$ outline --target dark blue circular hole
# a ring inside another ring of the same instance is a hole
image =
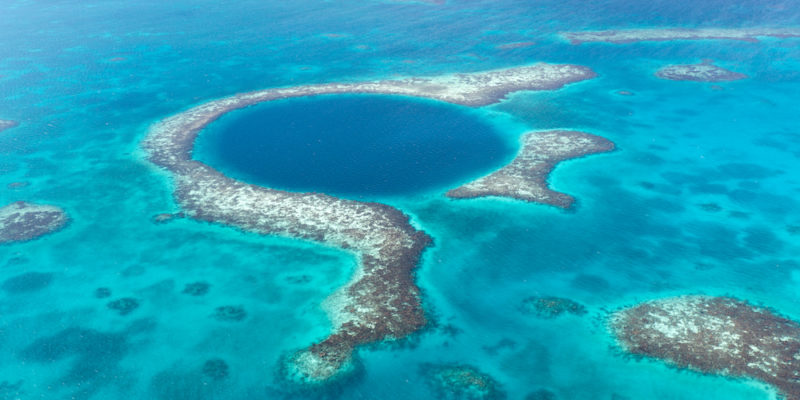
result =
[[[390,195],[415,193],[458,183],[487,171],[508,159],[513,149],[475,110],[435,101],[395,96],[369,95],[328,95],[273,101],[230,113],[212,124],[198,138],[194,157],[234,178],[269,187],[294,191],[314,191],[347,196]]]

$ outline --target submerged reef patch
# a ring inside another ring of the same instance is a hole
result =
[[[216,308],[213,315],[214,318],[220,321],[231,321],[236,322],[241,321],[245,319],[247,315],[246,310],[241,306],[235,306],[230,305],[226,306],[221,306]]]
[[[537,297],[529,297],[524,299],[520,307],[520,311],[525,314],[533,315],[542,318],[550,319],[560,316],[564,314],[583,315],[587,313],[585,306],[572,300],[565,298],[549,296],[539,296]]]
[[[203,364],[202,371],[204,375],[214,380],[221,380],[226,379],[229,375],[229,367],[227,363],[223,360],[218,358],[214,358],[208,360]]]
[[[524,400],[557,400],[557,396],[551,391],[547,389],[540,389],[536,391],[531,393],[526,396]]]
[[[785,38],[800,37],[800,28],[711,28],[693,29],[671,28],[654,28],[646,29],[610,30],[563,32],[559,35],[573,44],[577,45],[588,42],[599,42],[619,44],[649,41],[694,40],[706,40],[710,39],[729,40],[757,41],[759,37],[768,37]]]
[[[669,65],[658,70],[655,74],[658,78],[669,80],[684,81],[707,82],[716,82],[740,80],[747,78],[747,75],[731,71],[721,67],[715,66],[711,60],[706,60],[699,64],[679,65]]]
[[[744,301],[728,297],[694,296],[682,296],[647,302],[615,312],[609,320],[610,328],[622,349],[632,354],[660,359],[680,368],[685,368],[705,373],[735,377],[747,377],[763,381],[777,388],[787,400],[800,400],[800,324],[775,314],[772,310],[752,305]]]
[[[0,132],[4,131],[4,130],[12,128],[17,126],[19,124],[15,121],[8,120],[4,120],[0,119]]]
[[[150,161],[171,173],[175,183],[174,196],[186,215],[199,220],[230,225],[252,232],[310,240],[352,251],[358,258],[358,266],[351,280],[323,303],[333,323],[334,332],[328,337],[287,359],[294,364],[291,375],[303,382],[321,382],[337,375],[337,371],[351,364],[353,351],[360,345],[385,340],[401,339],[418,330],[426,324],[419,291],[414,281],[414,272],[422,252],[431,242],[430,236],[410,225],[408,216],[396,209],[383,204],[342,199],[320,193],[300,193],[283,191],[244,183],[226,176],[205,164],[190,158],[196,137],[206,126],[228,112],[259,103],[286,98],[328,94],[388,94],[420,97],[473,107],[495,103],[514,91],[556,89],[570,83],[592,78],[597,75],[589,68],[573,65],[556,65],[540,63],[530,66],[474,73],[356,83],[337,83],[262,90],[211,101],[160,121],[152,127],[143,144]]]
[[[131,313],[139,307],[139,302],[137,299],[129,297],[125,297],[107,303],[107,307],[112,310],[116,311],[120,316],[125,316]]]
[[[422,364],[420,371],[428,385],[435,394],[434,398],[441,399],[495,400],[506,399],[506,394],[492,377],[472,366],[460,364],[447,364],[443,365],[433,364]]]
[[[525,134],[522,139],[523,144],[516,158],[507,165],[495,172],[447,192],[447,196],[453,198],[473,198],[490,196],[507,197],[532,202],[547,204],[563,208],[570,208],[574,202],[574,198],[566,194],[554,191],[548,187],[547,178],[552,169],[561,161],[591,154],[606,152],[614,149],[614,143],[601,137],[582,132],[555,130],[554,131],[532,132]]]
[[[0,244],[12,242],[19,242],[31,240],[60,229],[64,227],[68,221],[68,216],[61,208],[50,205],[41,205],[18,201],[0,208]]]
[[[69,387],[74,388],[75,392],[67,398],[90,398],[92,394],[119,377],[121,371],[119,363],[129,351],[129,346],[124,333],[111,333],[75,327],[71,327],[60,331],[51,336],[40,337],[21,351],[19,357],[26,362],[32,362],[52,364],[63,362],[69,362],[69,366],[63,375],[50,385],[54,387]]]
[[[37,291],[47,287],[52,282],[53,276],[51,273],[32,272],[27,272],[8,279],[2,284],[2,289],[7,292],[14,294]]]
[[[186,284],[181,293],[186,294],[192,296],[203,296],[207,294],[210,288],[210,284],[206,282],[201,281]]]

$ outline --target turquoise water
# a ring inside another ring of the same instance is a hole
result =
[[[235,178],[269,187],[298,191],[314,191],[350,197],[413,194],[437,188],[458,186],[459,182],[482,175],[501,166],[513,157],[514,149],[491,124],[491,120],[468,108],[397,96],[340,95],[292,99],[271,102],[229,114],[214,123],[199,136],[193,157]]]
[[[67,229],[36,241],[0,247],[0,366],[1,398],[158,399],[274,399],[288,396],[275,376],[281,356],[325,337],[331,326],[319,303],[350,277],[356,262],[351,254],[309,243],[240,232],[236,229],[184,219],[154,225],[154,214],[179,211],[171,196],[172,185],[164,173],[144,161],[138,146],[150,124],[207,100],[266,87],[483,70],[542,61],[576,63],[594,68],[600,77],[553,92],[519,93],[479,112],[508,144],[528,129],[581,129],[614,140],[618,151],[561,164],[551,178],[552,186],[579,199],[573,211],[497,199],[451,201],[438,186],[416,194],[387,196],[387,201],[411,215],[415,224],[434,237],[435,246],[426,251],[417,276],[430,316],[438,325],[401,346],[378,346],[360,351],[363,374],[328,393],[344,399],[432,399],[418,368],[425,363],[468,363],[495,377],[512,400],[544,387],[562,399],[769,399],[775,396],[760,384],[680,372],[653,361],[636,361],[618,354],[602,324],[606,310],[648,299],[688,293],[727,294],[770,306],[800,321],[800,238],[792,227],[800,225],[797,100],[800,89],[800,40],[770,39],[756,43],[715,41],[571,46],[554,36],[560,30],[652,26],[800,26],[797,1],[694,2],[479,1],[453,0],[442,6],[374,1],[210,2],[4,1],[0,14],[0,118],[21,121],[20,126],[0,134],[0,204],[18,200],[57,204],[73,218]],[[652,74],[665,64],[698,62],[705,57],[752,78],[711,88],[707,83],[661,81]],[[568,297],[586,306],[589,314],[540,321],[517,311],[521,300],[535,294]],[[229,367],[227,379],[215,380],[202,372],[211,359],[223,359]],[[110,300],[137,298],[140,306],[124,316],[105,306]],[[241,306],[247,314],[239,321],[214,318],[216,308]],[[200,281],[211,285],[203,297],[183,293],[186,285]],[[536,42],[531,46],[505,50],[496,46],[513,42]],[[98,300],[95,290],[109,288],[112,296]],[[29,181],[29,186],[6,190],[7,183]]]

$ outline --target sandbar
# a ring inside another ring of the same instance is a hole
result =
[[[552,190],[548,187],[547,177],[555,166],[561,161],[597,153],[613,151],[614,143],[602,137],[577,131],[554,130],[552,131],[530,132],[522,136],[522,146],[516,157],[506,166],[486,176],[446,192],[447,197],[459,199],[484,197],[491,196],[512,198],[529,202],[541,203],[569,209],[575,201],[572,196]]]
[[[333,324],[333,333],[325,339],[289,357],[286,374],[295,382],[316,384],[331,380],[350,368],[354,349],[362,344],[405,337],[424,326],[426,321],[414,275],[421,253],[431,242],[431,237],[411,224],[408,216],[399,210],[384,204],[343,199],[320,193],[300,193],[283,191],[241,182],[227,176],[205,164],[191,158],[195,139],[200,131],[225,113],[259,103],[286,98],[332,94],[385,94],[421,97],[474,107],[496,103],[513,91],[556,89],[570,83],[593,78],[596,74],[585,66],[540,64],[482,72],[355,83],[336,83],[269,89],[246,93],[208,102],[162,120],[151,127],[143,144],[149,160],[170,173],[175,183],[174,197],[187,216],[200,220],[234,226],[247,231],[310,240],[352,251],[358,258],[358,267],[350,281],[326,300],[323,304]]]
[[[745,377],[760,380],[773,386],[788,400],[800,400],[800,324],[775,314],[773,310],[752,305],[744,301],[729,297],[695,296],[681,296],[647,302],[615,312],[610,318],[609,326],[622,349],[634,355],[650,357],[664,361],[674,366],[704,373],[740,378]]]
[[[695,29],[673,28],[651,28],[645,29],[609,30],[562,32],[560,36],[575,45],[591,42],[598,42],[620,44],[649,41],[696,40],[708,40],[712,39],[723,40],[757,41],[762,37],[787,38],[800,37],[800,28],[707,28]]]

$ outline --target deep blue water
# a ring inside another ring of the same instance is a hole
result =
[[[434,399],[419,368],[426,363],[468,363],[492,375],[512,400],[544,388],[560,399],[764,400],[776,398],[764,385],[678,371],[655,361],[636,361],[618,354],[603,324],[608,310],[650,299],[689,293],[728,294],[771,307],[800,322],[800,187],[798,110],[800,39],[770,39],[757,42],[712,41],[570,46],[555,35],[562,30],[660,26],[800,26],[800,2],[787,0],[708,1],[452,0],[442,6],[384,1],[205,1],[8,0],[0,3],[0,118],[21,121],[19,127],[0,133],[0,204],[23,200],[63,206],[73,219],[65,230],[35,241],[0,247],[0,385],[0,398],[218,400],[281,398],[285,390],[275,376],[282,355],[325,337],[331,325],[319,304],[351,276],[355,262],[351,254],[311,243],[240,232],[233,228],[184,219],[154,225],[154,214],[179,211],[171,196],[172,182],[143,159],[139,144],[151,123],[206,101],[259,88],[484,70],[539,62],[569,62],[593,67],[600,77],[558,91],[518,93],[499,104],[473,111],[508,144],[530,129],[578,129],[604,136],[618,144],[616,152],[565,163],[550,178],[554,187],[577,197],[577,208],[569,213],[549,207],[495,199],[454,201],[443,198],[444,182],[412,195],[408,187],[387,199],[433,237],[436,245],[426,251],[416,277],[431,319],[439,325],[401,346],[375,346],[359,351],[364,373],[344,388],[330,388],[341,399]],[[706,57],[751,78],[713,88],[704,83],[662,81],[652,75],[666,64],[698,62]],[[518,311],[524,298],[536,295],[562,295],[586,306],[589,314],[542,321]],[[222,359],[229,366],[227,379],[211,380],[203,373],[205,362]],[[137,298],[140,307],[123,316],[106,305],[121,298]],[[216,320],[215,309],[226,306],[243,308],[241,320]],[[191,296],[185,288],[200,281],[209,285],[205,295]],[[509,50],[497,46],[515,42],[536,44]],[[97,288],[108,288],[110,297],[97,298]],[[11,182],[29,182],[24,188],[6,188]]]
[[[351,196],[397,195],[404,193],[417,193],[435,188],[453,188],[462,181],[480,176],[503,164],[514,154],[514,150],[487,120],[473,110],[439,102],[392,96],[358,95],[336,95],[275,101],[230,114],[213,124],[199,136],[194,157],[236,178],[270,187],[296,191],[312,191]]]

